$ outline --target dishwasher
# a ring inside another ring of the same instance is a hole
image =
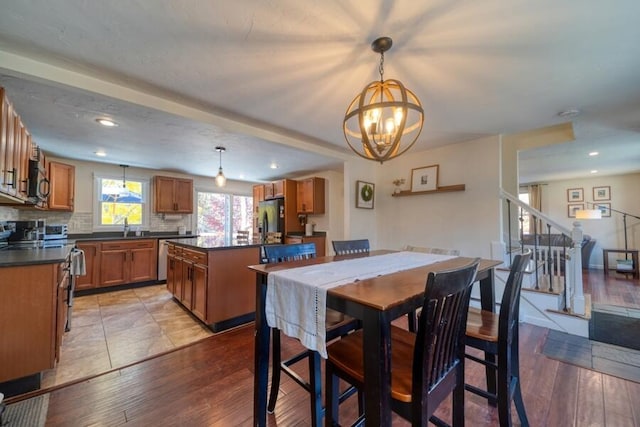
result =
[[[167,240],[160,239],[158,242],[158,260],[157,264],[158,272],[157,277],[158,275],[158,281],[165,281],[167,277],[167,263],[168,247]]]

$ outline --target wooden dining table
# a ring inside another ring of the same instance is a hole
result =
[[[338,286],[327,291],[327,307],[362,320],[364,353],[368,356],[364,359],[365,377],[365,416],[368,425],[391,426],[391,346],[390,339],[391,321],[422,306],[427,277],[429,273],[461,267],[473,261],[472,258],[456,257],[416,268],[383,275]],[[255,350],[254,395],[254,426],[266,426],[266,417],[269,362],[270,330],[265,317],[265,306],[268,275],[273,272],[310,265],[330,263],[354,258],[369,257],[391,253],[397,251],[379,250],[365,254],[330,256],[273,264],[264,264],[249,266],[256,274]],[[493,270],[503,262],[481,258],[476,278],[480,286],[480,302],[483,310],[495,311],[495,287]]]

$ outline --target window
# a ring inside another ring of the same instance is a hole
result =
[[[148,191],[149,185],[148,180],[127,178],[123,186],[123,178],[108,176],[95,176],[95,193],[94,212],[98,213],[94,217],[94,229],[107,230],[122,229],[126,218],[129,226],[133,228],[148,229]]]
[[[253,200],[252,196],[247,196],[197,191],[197,234],[204,236],[209,236],[214,239],[221,245],[229,244],[233,239],[238,230],[251,230],[253,219]]]

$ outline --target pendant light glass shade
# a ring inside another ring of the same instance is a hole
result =
[[[222,152],[226,151],[225,147],[219,146],[218,145],[215,149],[221,154],[219,154],[220,158],[219,167],[218,173],[215,178],[216,186],[220,187],[224,187],[226,184],[226,178],[224,175],[221,163],[221,160]]]
[[[387,37],[382,37],[372,42],[372,50],[381,54],[381,58],[379,67],[380,81],[374,81],[368,84],[353,100],[347,109],[343,124],[345,139],[352,150],[360,156],[366,159],[382,162],[398,156],[408,150],[416,141],[422,129],[424,120],[424,113],[420,102],[414,93],[409,90],[398,80],[390,79],[384,81],[384,52],[391,48],[392,40]]]

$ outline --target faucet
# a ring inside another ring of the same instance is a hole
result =
[[[127,237],[129,231],[128,218],[125,217],[124,219],[124,223],[123,236],[126,237]]]

